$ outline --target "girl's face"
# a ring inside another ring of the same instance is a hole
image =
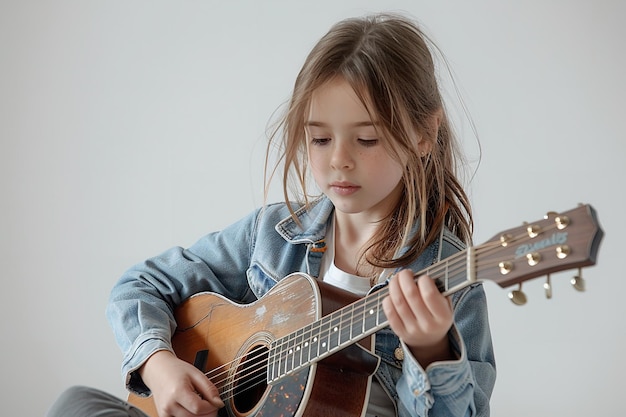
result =
[[[370,221],[380,220],[393,210],[402,192],[401,180],[404,168],[403,164],[393,159],[386,149],[383,138],[379,136],[375,127],[376,121],[370,119],[370,115],[350,85],[340,77],[326,83],[313,92],[309,113],[305,123],[308,157],[312,173],[316,183],[320,189],[334,204],[338,211],[349,214],[365,214]]]

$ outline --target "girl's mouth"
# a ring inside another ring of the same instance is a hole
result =
[[[361,187],[357,185],[347,182],[335,182],[330,184],[331,190],[338,195],[345,196],[350,195],[358,191]]]

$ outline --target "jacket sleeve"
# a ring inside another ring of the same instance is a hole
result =
[[[220,293],[231,299],[246,302],[251,297],[245,272],[249,264],[250,252],[253,245],[255,226],[258,215],[257,211],[222,231],[208,234],[186,250],[177,246],[127,270],[112,289],[106,311],[106,315],[123,355],[122,371],[127,389],[139,395],[148,395],[149,391],[136,371],[157,350],[172,350],[171,337],[176,327],[174,313],[176,306],[194,294],[205,291]]]
[[[495,383],[496,369],[489,327],[487,307],[485,294],[481,284],[475,284],[453,295],[455,323],[449,333],[450,342],[458,357],[458,360],[434,362],[424,370],[410,354],[408,348],[404,347],[405,358],[403,362],[403,373],[397,384],[398,395],[402,404],[410,416],[431,417],[456,416],[489,416],[489,400]]]

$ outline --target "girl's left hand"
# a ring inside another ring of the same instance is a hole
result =
[[[410,349],[412,354],[424,368],[434,361],[454,359],[447,335],[453,323],[453,311],[450,301],[440,293],[432,279],[426,275],[419,277],[416,284],[412,270],[401,270],[389,283],[389,294],[383,301],[383,309],[392,329],[404,342]]]

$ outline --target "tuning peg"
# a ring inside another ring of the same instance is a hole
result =
[[[522,285],[520,282],[518,289],[516,290],[512,290],[508,295],[511,301],[516,305],[521,305],[519,306],[526,304],[527,300],[526,296],[522,290]]]
[[[547,299],[551,299],[552,297],[552,290],[550,274],[548,274],[546,278],[546,282],[544,284],[545,294]]]
[[[585,290],[585,281],[582,276],[582,270],[580,267],[579,270],[578,275],[576,275],[570,280],[571,284],[577,291],[584,292]]]
[[[548,211],[544,217],[546,220],[550,218],[558,215],[558,212],[554,211]]]

